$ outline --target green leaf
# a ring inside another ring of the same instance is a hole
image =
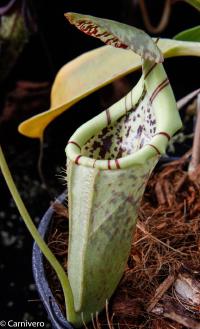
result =
[[[183,31],[174,36],[173,40],[174,39],[176,40],[191,41],[196,42],[200,42],[200,25],[195,27],[194,27]]]
[[[195,8],[199,11],[200,11],[200,1],[198,0],[185,0],[185,2],[186,2]]]
[[[130,73],[135,71],[141,67],[141,61],[139,57],[131,51],[108,46],[104,46],[85,53],[63,66],[59,71],[54,82],[51,93],[51,105],[50,109],[32,117],[21,123],[19,127],[19,132],[31,138],[42,138],[45,129],[49,123],[76,103],[93,92],[99,89],[117,79]],[[159,39],[158,45],[165,57],[186,56],[200,56],[200,43],[181,41],[166,39]]]
[[[91,16],[74,13],[66,13],[65,15],[71,24],[75,25],[78,29],[87,34],[94,37],[98,38],[102,41],[108,45],[111,45],[118,48],[130,49],[132,50],[143,58],[148,59],[154,62],[163,62],[163,57],[159,49],[150,36],[143,31],[137,28],[125,24],[110,20],[98,18]]]

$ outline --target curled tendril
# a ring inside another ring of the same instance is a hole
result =
[[[160,33],[165,29],[168,24],[171,12],[171,0],[166,0],[164,6],[163,12],[160,20],[157,26],[153,26],[151,23],[149,16],[149,15],[145,2],[145,0],[140,0],[139,3],[143,19],[145,27],[146,27],[149,32],[155,34]]]

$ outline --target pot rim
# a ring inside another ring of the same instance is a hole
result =
[[[57,303],[53,295],[46,278],[45,273],[43,261],[43,255],[38,246],[34,241],[32,256],[32,268],[34,280],[41,300],[42,301],[54,329],[73,329],[72,325],[69,323],[63,315],[60,308]],[[51,222],[54,212],[53,206],[50,206],[42,218],[39,225],[38,230],[41,235],[43,239],[45,239],[45,235]],[[56,200],[56,202],[61,203],[65,200],[66,196],[66,190]]]

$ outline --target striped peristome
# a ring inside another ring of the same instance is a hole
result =
[[[127,260],[131,244],[132,235],[136,225],[137,213],[144,190],[149,177],[160,156],[164,153],[170,137],[181,127],[181,123],[174,96],[162,64],[155,64],[148,60],[144,60],[143,67],[143,75],[135,87],[123,98],[91,120],[82,125],[71,137],[66,148],[67,159],[69,214],[70,225],[68,263],[68,275],[74,298],[75,311],[87,322],[91,319],[91,314],[95,314],[103,309],[106,303],[113,293],[122,276]]]
[[[98,38],[105,43],[119,48],[130,49],[145,59],[149,59],[150,61],[158,63],[163,61],[163,57],[159,49],[150,36],[143,31],[137,28],[121,23],[112,20],[99,18],[87,15],[80,14],[74,13],[66,13],[65,15],[71,24],[73,24],[79,29],[83,32],[91,36]]]

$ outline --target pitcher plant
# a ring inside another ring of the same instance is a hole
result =
[[[69,207],[69,220],[68,275],[73,294],[75,311],[83,314],[83,319],[87,322],[91,316],[103,308],[106,300],[110,298],[117,286],[123,274],[130,250],[133,232],[136,226],[137,212],[148,178],[160,157],[165,151],[168,142],[171,137],[181,126],[181,122],[172,90],[162,64],[162,57],[155,43],[144,32],[138,33],[130,26],[129,30],[117,23],[75,14],[67,14],[68,19],[86,33],[99,37],[109,44],[125,48],[129,47],[141,55],[143,59],[142,76],[136,86],[123,98],[91,120],[81,126],[70,139],[66,148],[67,160],[68,193]]]
[[[93,315],[101,311],[114,292],[123,274],[129,254],[133,233],[135,229],[139,205],[148,179],[160,156],[165,153],[168,142],[174,133],[182,126],[172,89],[162,64],[163,56],[155,41],[144,32],[133,27],[113,21],[73,13],[69,13],[65,16],[82,31],[100,39],[109,45],[121,48],[118,53],[114,51],[112,55],[113,60],[117,58],[119,65],[125,65],[126,69],[115,71],[115,67],[107,67],[107,74],[101,74],[101,68],[106,69],[106,63],[101,62],[102,58],[99,54],[112,52],[112,47],[105,47],[70,63],[64,69],[59,72],[52,90],[52,97],[53,109],[40,114],[22,123],[19,128],[20,132],[27,136],[42,138],[43,132],[48,123],[84,96],[122,75],[134,70],[140,66],[139,59],[132,51],[140,55],[142,63],[142,76],[134,88],[124,97],[101,113],[78,128],[69,140],[66,147],[69,218],[68,271],[68,276],[37,232],[15,188],[1,150],[0,155],[0,164],[8,185],[24,220],[28,228],[44,254],[55,270],[61,283],[65,299],[67,320],[77,328],[90,321]],[[72,87],[72,97],[66,97],[63,81],[70,80],[70,72],[73,81],[73,76],[76,71],[76,63],[87,70],[89,65],[93,65],[89,58],[99,63],[100,68],[90,76],[84,76],[84,70],[80,71],[80,75],[76,75],[77,82],[80,77],[83,81],[81,90],[77,91],[77,86]],[[167,40],[163,51],[166,56],[180,55],[200,55],[200,50],[191,42],[186,42],[173,41],[171,45]],[[136,56],[137,64],[133,63],[131,70],[131,56]],[[119,57],[130,59],[125,63],[120,64]],[[177,53],[172,51],[174,42]]]

